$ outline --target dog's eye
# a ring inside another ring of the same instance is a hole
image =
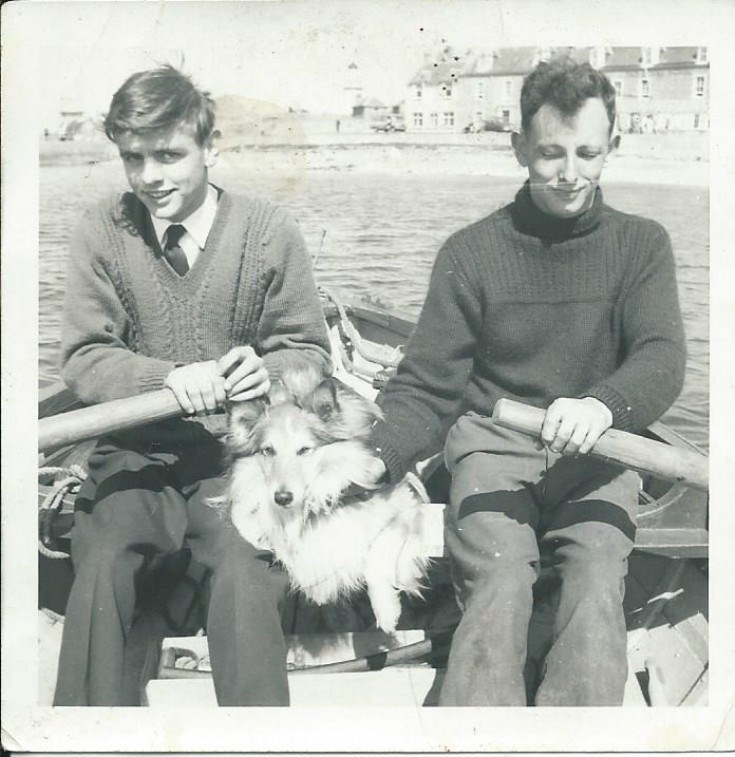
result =
[[[309,446],[304,446],[297,450],[297,455],[300,456],[306,455],[312,452],[314,448]]]
[[[260,450],[260,454],[266,457],[270,457],[275,455],[275,450],[272,446],[266,445],[268,446],[263,446]]]

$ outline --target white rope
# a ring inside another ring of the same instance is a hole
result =
[[[46,511],[50,510],[57,511],[61,508],[64,496],[69,492],[76,493],[86,476],[83,467],[77,464],[73,464],[67,468],[54,466],[43,467],[38,470],[39,481],[43,478],[49,476],[54,478],[53,488],[46,496],[39,507],[39,511]],[[50,549],[38,538],[38,549],[41,554],[51,559],[65,559],[69,557],[67,553]],[[48,517],[53,518],[53,514]]]
[[[393,348],[383,345],[368,342],[364,340],[350,320],[343,305],[336,296],[330,290],[322,288],[322,292],[336,307],[342,327],[345,333],[353,344],[357,353],[367,361],[381,365],[386,368],[391,367],[396,367],[399,363],[403,356],[400,348]]]

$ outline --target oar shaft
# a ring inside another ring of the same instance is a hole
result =
[[[708,490],[708,458],[695,452],[666,444],[618,430],[610,429],[603,434],[589,454],[640,472],[652,474],[665,480],[678,481],[697,489]],[[499,425],[533,436],[539,436],[546,411],[507,399],[502,399],[497,402],[493,412],[493,420]]]
[[[173,393],[168,388],[157,391],[87,407],[39,420],[38,433],[38,451],[42,452],[112,432],[133,428],[144,424],[182,415],[183,411]]]

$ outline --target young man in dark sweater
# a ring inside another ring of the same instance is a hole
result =
[[[375,427],[374,442],[392,480],[398,480],[412,463],[431,453],[447,434],[444,456],[452,478],[446,539],[462,619],[455,633],[440,701],[444,705],[526,705],[528,700],[523,678],[533,587],[542,565],[550,567],[557,582],[558,597],[553,636],[535,698],[535,705],[621,705],[626,678],[626,631],[621,599],[628,558],[634,542],[639,476],[585,456],[606,428],[641,431],[667,409],[682,389],[685,349],[672,250],[667,233],[658,223],[606,207],[598,184],[607,155],[614,148],[615,94],[607,78],[590,67],[567,60],[541,64],[525,79],[521,97],[522,131],[512,136],[517,160],[528,169],[528,180],[508,206],[451,236],[439,252],[418,326],[397,372],[379,399],[386,418]],[[496,426],[490,418],[495,402],[504,396],[546,409],[540,442]]]
[[[77,498],[72,544],[75,579],[67,607],[55,699],[55,705],[119,705],[140,703],[123,689],[125,646],[132,625],[138,580],[157,560],[188,545],[194,558],[213,572],[207,627],[215,688],[220,705],[288,705],[285,644],[278,610],[288,581],[209,506],[206,499],[223,493],[220,437],[226,430],[226,416],[216,413],[225,403],[265,395],[272,377],[287,367],[306,363],[329,371],[328,337],[306,249],[296,223],[284,211],[264,201],[229,194],[208,182],[208,171],[216,159],[213,100],[171,66],[132,75],[115,94],[105,121],[106,133],[118,147],[132,192],[106,198],[86,214],[72,238],[66,289],[61,358],[63,379],[84,402],[95,403],[169,387],[188,417],[101,438],[91,456],[88,475]]]

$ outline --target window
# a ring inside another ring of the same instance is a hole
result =
[[[433,111],[430,115],[430,124],[433,128],[438,126],[438,113],[434,112]]]
[[[454,112],[443,112],[443,125],[451,127],[454,126]]]
[[[697,63],[702,64],[706,64],[708,61],[708,47],[698,47],[697,52]]]
[[[642,63],[644,67],[652,66],[652,53],[651,48],[645,47],[642,51]]]
[[[504,84],[505,94],[505,98],[508,99],[512,96],[512,81],[510,80],[505,80]]]
[[[612,83],[614,84],[613,85],[615,90],[616,97],[621,97],[623,93],[623,83],[621,80],[617,80]]]
[[[475,95],[477,100],[483,100],[485,97],[485,81],[478,81],[476,85]]]
[[[442,87],[444,94],[445,98],[451,98],[452,96],[452,83],[448,83]]]
[[[421,128],[423,125],[423,113],[415,112],[413,115],[413,123],[414,127]]]
[[[650,85],[648,79],[641,79],[641,96],[645,98],[650,98]]]
[[[695,97],[703,97],[705,90],[705,76],[697,76],[695,82]]]
[[[423,92],[422,87],[421,85],[418,85],[415,90],[415,98],[417,99],[421,99],[422,97]]]

